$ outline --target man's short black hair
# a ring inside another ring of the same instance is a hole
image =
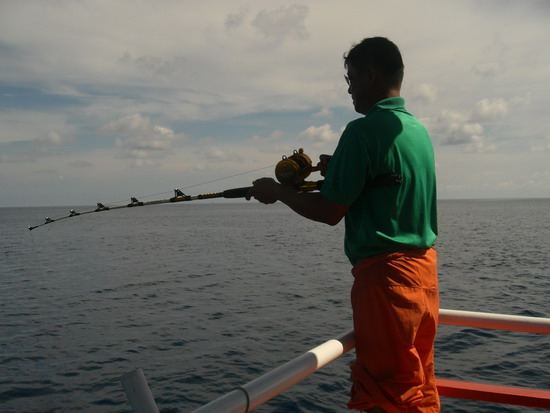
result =
[[[401,54],[397,46],[385,37],[373,37],[371,38],[366,38],[359,43],[351,48],[348,53],[344,55],[344,64],[346,68],[351,65],[360,72],[370,66],[387,75],[392,84],[399,86],[402,81],[404,73],[404,66]]]

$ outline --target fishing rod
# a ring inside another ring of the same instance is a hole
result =
[[[49,217],[45,217],[45,222],[34,226],[29,226],[28,229],[32,230],[55,222],[82,215],[119,209],[163,204],[206,199],[221,198],[244,198],[252,187],[248,187],[234,188],[218,192],[193,195],[186,195],[179,189],[174,189],[174,197],[141,202],[135,197],[131,197],[130,203],[124,205],[110,206],[110,207],[98,202],[96,208],[88,211],[78,212],[73,209],[70,210],[68,215],[53,219]],[[294,187],[298,191],[302,192],[319,190],[321,188],[323,181],[310,182],[305,180],[312,172],[324,170],[324,166],[313,166],[310,158],[304,152],[302,148],[298,150],[294,150],[292,155],[287,157],[283,155],[282,160],[277,163],[275,169],[275,174],[277,179],[282,185]]]

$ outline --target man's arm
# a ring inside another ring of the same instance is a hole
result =
[[[317,192],[296,192],[293,188],[284,186],[269,178],[262,178],[253,182],[253,186],[245,198],[249,201],[252,197],[265,204],[270,204],[280,200],[298,214],[312,220],[332,225],[336,225],[344,217],[349,207],[334,202]]]

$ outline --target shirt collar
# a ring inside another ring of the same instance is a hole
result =
[[[403,97],[390,97],[377,102],[374,106],[370,108],[366,115],[367,116],[372,113],[377,111],[386,110],[398,110],[405,111],[405,101]]]

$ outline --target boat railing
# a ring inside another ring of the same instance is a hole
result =
[[[236,387],[224,395],[193,411],[193,413],[246,413],[256,408],[281,393],[354,348],[354,340],[353,331],[349,331],[339,337],[328,341],[263,375],[241,386]],[[550,409],[550,390],[544,390],[482,384],[440,379],[436,379],[439,392],[442,396]],[[544,334],[550,334],[550,318],[519,316],[463,311],[440,309],[439,316],[439,323],[444,324],[480,328],[496,329]],[[159,413],[141,368],[123,376],[123,384],[134,413]]]

